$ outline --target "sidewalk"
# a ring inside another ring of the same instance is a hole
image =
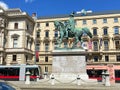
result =
[[[101,83],[96,84],[92,85],[93,84],[87,85],[83,84],[85,85],[79,85],[79,86],[76,84],[59,84],[51,85],[51,83],[43,83],[32,81],[31,80],[31,84],[27,85],[26,85],[24,81],[7,81],[7,83],[8,83],[14,87],[17,88],[16,90],[20,89],[18,90],[120,90],[120,84],[117,84],[119,83],[109,86],[105,86]]]

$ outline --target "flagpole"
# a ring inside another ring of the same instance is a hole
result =
[[[35,55],[34,59],[34,63],[36,66],[36,29],[35,31],[35,50],[34,51]]]

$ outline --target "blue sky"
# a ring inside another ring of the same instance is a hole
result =
[[[19,8],[23,11],[25,11],[30,15],[34,12],[36,12],[38,17],[41,16],[50,16],[54,15],[69,14],[73,11],[80,11],[82,9],[88,10],[92,10],[94,12],[109,10],[120,10],[120,0],[0,0],[0,2],[4,2],[9,8]]]

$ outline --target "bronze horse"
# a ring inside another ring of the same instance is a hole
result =
[[[74,42],[73,43],[72,48],[76,46],[75,45],[80,41],[81,42],[83,42],[81,38],[84,33],[86,33],[91,39],[92,37],[92,35],[89,29],[85,27],[86,28],[74,28],[74,30],[69,30],[68,33],[68,37],[67,38],[74,38]],[[54,21],[54,23],[55,29],[59,31],[60,35],[58,43],[59,43],[59,47],[60,47],[63,41],[63,38],[65,38],[67,37],[65,37],[67,28],[65,24],[60,21]]]

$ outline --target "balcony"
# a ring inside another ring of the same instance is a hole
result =
[[[87,35],[84,35],[84,37],[83,35],[81,39],[84,41],[88,41],[89,39]]]
[[[58,38],[59,37],[53,37],[52,42],[57,42]]]
[[[40,37],[38,38],[36,38],[36,42],[39,43],[42,41]]]
[[[98,50],[94,50],[92,51],[88,51],[88,54],[89,58],[93,56],[94,55],[101,55],[99,56],[103,55],[103,52]]]
[[[116,50],[120,50],[120,44],[115,46],[116,48]]]
[[[109,40],[110,38],[108,34],[104,35],[102,35],[103,40]]]
[[[13,65],[14,64],[18,64],[18,62],[16,61],[11,61],[11,63],[9,64]]]
[[[95,41],[99,40],[99,39],[98,35],[93,35],[92,40]]]
[[[120,40],[120,34],[113,34],[113,40]]]
[[[6,52],[9,53],[14,53],[12,52],[20,53],[24,53],[22,52],[33,54],[33,51],[29,49],[25,48],[6,48]]]
[[[43,43],[44,42],[50,42],[51,41],[49,37],[44,37]]]

